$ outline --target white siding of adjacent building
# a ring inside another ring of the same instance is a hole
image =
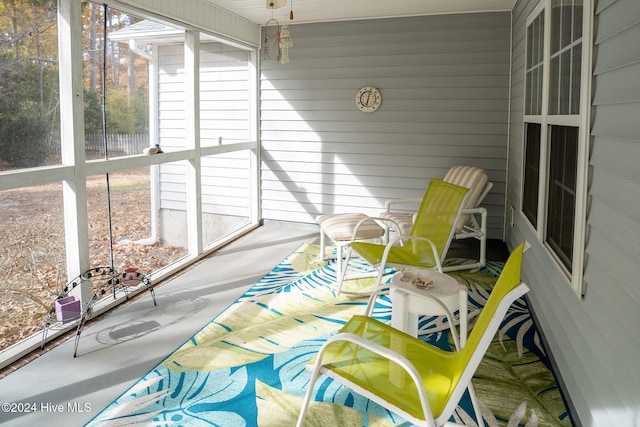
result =
[[[250,136],[250,108],[248,52],[217,43],[202,43],[200,51],[200,82],[201,118],[200,133],[202,146],[215,145],[221,137],[223,145],[249,140]],[[202,190],[203,212],[248,217],[250,204],[249,183],[250,157],[246,151],[207,156],[202,159]],[[164,150],[185,148],[184,83],[184,54],[182,44],[158,45],[158,102],[159,120],[158,141]],[[160,208],[165,209],[185,210],[185,170],[181,164],[160,165]]]
[[[119,0],[119,4],[126,5],[140,11],[148,12],[155,16],[169,18],[189,25],[194,28],[221,35],[227,40],[237,42],[256,47],[260,45],[260,27],[254,23],[217,6],[211,2],[203,0],[178,1],[174,0]]]

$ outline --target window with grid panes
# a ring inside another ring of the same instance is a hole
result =
[[[522,212],[557,263],[571,280],[575,290],[579,291],[581,278],[582,254],[577,252],[577,248],[582,248],[584,223],[584,194],[586,171],[587,126],[588,102],[588,70],[582,59],[591,47],[584,34],[591,31],[589,22],[585,24],[585,10],[590,10],[591,2],[580,0],[545,0],[538,6],[528,20],[526,35],[524,142]]]

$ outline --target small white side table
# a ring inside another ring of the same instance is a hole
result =
[[[459,313],[460,335],[459,339],[461,348],[466,343],[468,322],[467,303],[468,293],[466,287],[462,286],[453,278],[443,273],[429,269],[411,269],[425,280],[432,280],[433,284],[427,289],[421,289],[410,283],[410,281],[402,280],[403,272],[394,275],[390,284],[390,296],[392,304],[391,326],[417,337],[418,333],[418,321],[419,315],[443,315],[447,316],[450,328],[453,334],[457,335],[455,328],[455,319],[449,317],[447,311],[430,297],[436,298],[443,303],[452,315],[457,309]]]

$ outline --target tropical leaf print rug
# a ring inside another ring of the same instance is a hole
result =
[[[318,246],[305,244],[289,256],[227,309],[204,327],[89,422],[89,426],[146,425],[169,426],[291,426],[295,423],[309,379],[305,366],[327,338],[336,332],[352,315],[363,313],[368,298],[334,294],[336,275],[334,261],[319,261]],[[485,423],[489,426],[572,426],[524,300],[519,300],[512,307],[473,380]],[[326,377],[320,377],[306,421],[309,426],[409,426],[406,421]],[[491,263],[484,271],[451,273],[455,278],[469,289],[470,319],[474,318],[483,305],[503,265]],[[447,349],[451,348],[448,327],[440,318],[423,316],[419,324],[420,338]],[[470,401],[466,394],[451,420],[468,425],[477,425]],[[383,320],[390,320],[391,308],[389,299],[383,296],[377,302],[373,315]],[[353,288],[364,288],[372,284],[372,279],[358,279],[344,285]]]

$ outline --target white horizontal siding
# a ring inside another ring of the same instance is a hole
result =
[[[130,5],[136,9],[149,12],[155,15],[174,19],[202,30],[236,41],[252,46],[260,46],[260,27],[254,23],[217,6],[210,1],[204,0],[177,1],[173,0],[117,0],[123,4]]]
[[[290,49],[291,62],[283,66],[272,60],[262,60],[261,68],[262,214],[265,219],[311,221],[319,213],[348,212],[357,211],[377,216],[388,198],[421,196],[431,177],[443,177],[451,165],[468,164],[485,168],[496,185],[485,203],[490,213],[490,237],[502,239],[503,223],[508,109],[509,13],[492,13],[317,24],[291,25],[294,47]],[[383,98],[381,107],[376,113],[364,114],[355,108],[355,92],[364,85],[378,86]]]
[[[533,243],[532,249],[525,254],[524,275],[531,287],[530,299],[557,366],[581,425],[588,426],[640,426],[640,370],[636,367],[640,354],[640,332],[637,327],[640,322],[640,288],[637,280],[640,254],[640,141],[640,53],[638,42],[640,35],[640,3],[635,0],[606,0],[596,4],[592,117],[586,253],[584,273],[585,297],[577,299],[567,281],[559,271],[522,217],[517,216],[515,227],[508,229],[508,242],[512,246],[525,239]],[[514,10],[512,96],[509,166],[509,198],[517,208],[520,204],[523,142],[522,113],[525,40],[525,20],[538,1],[519,1]]]
[[[217,43],[202,43],[200,49],[200,145],[216,145],[220,137],[225,144],[249,140],[250,115],[249,52]],[[247,152],[230,152],[201,158],[202,190],[201,200],[203,212],[248,217],[250,213],[250,160]],[[184,50],[181,44],[158,46],[158,135],[160,146],[167,150],[185,147],[185,123]],[[160,198],[160,208],[186,210],[186,178],[184,164],[164,164],[159,166]]]
[[[599,86],[597,96],[594,100],[594,104],[605,105],[610,103],[633,102],[640,98],[640,87],[632,86],[628,86],[628,81],[632,80],[636,75],[640,74],[640,63],[635,63],[625,67],[613,69],[598,76],[598,82]]]

